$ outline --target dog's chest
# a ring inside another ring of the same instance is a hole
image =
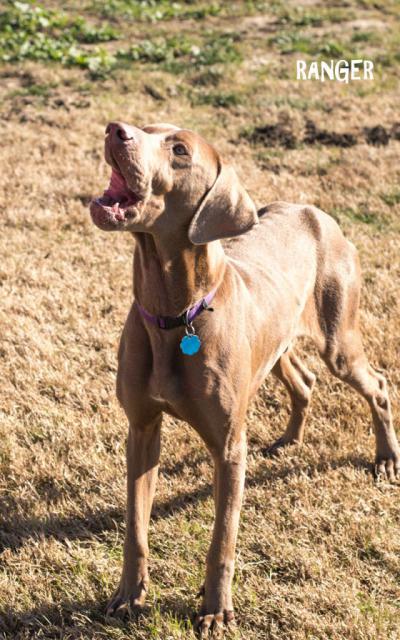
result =
[[[180,360],[184,357],[180,351],[179,346],[180,340],[176,330],[173,335],[167,335],[164,331],[160,336],[156,343],[152,345],[152,367],[149,382],[149,394],[153,400],[163,404],[174,405],[182,394],[182,378]]]
[[[199,335],[201,339],[201,347],[199,352],[193,355],[184,355],[180,348],[180,341],[185,334],[184,331],[176,330],[173,335],[167,335],[164,331],[160,336],[159,344],[152,343],[153,360],[151,372],[148,381],[148,392],[151,398],[159,404],[161,409],[185,419],[187,405],[198,401],[205,397],[210,391],[209,387],[210,369],[215,368],[210,365],[210,359],[219,357],[214,348],[215,344],[212,340],[207,329],[198,327]]]

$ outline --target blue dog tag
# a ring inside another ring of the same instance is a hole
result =
[[[199,337],[195,334],[188,334],[190,335],[185,335],[182,339],[180,343],[180,347],[183,354],[188,355],[192,355],[198,352],[200,348],[201,344]]]

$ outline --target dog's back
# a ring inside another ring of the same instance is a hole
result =
[[[307,334],[322,345],[326,338],[326,332],[335,320],[341,308],[345,307],[351,316],[357,313],[359,298],[359,263],[356,248],[345,238],[335,219],[313,206],[292,204],[284,202],[274,202],[259,210],[260,223],[243,236],[226,241],[224,247],[232,266],[252,294],[262,312],[268,315],[276,308],[280,308],[280,317],[284,306],[294,335]]]

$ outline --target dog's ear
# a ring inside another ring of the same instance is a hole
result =
[[[233,168],[227,165],[222,164],[216,181],[201,203],[190,224],[188,232],[189,240],[196,245],[205,244],[214,240],[236,236],[244,233],[258,223],[257,211],[254,203],[240,182]]]
[[[178,131],[179,127],[176,126],[168,123],[156,123],[152,124],[148,124],[142,127],[142,130],[146,132],[147,133],[161,133],[171,131]]]

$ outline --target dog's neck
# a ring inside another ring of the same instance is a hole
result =
[[[135,299],[150,313],[157,315],[177,316],[218,286],[222,281],[225,269],[226,260],[224,251],[220,242],[216,241],[209,244],[196,246],[192,244],[185,238],[175,238],[167,242],[146,233],[135,234],[136,245],[134,256],[134,291]]]

